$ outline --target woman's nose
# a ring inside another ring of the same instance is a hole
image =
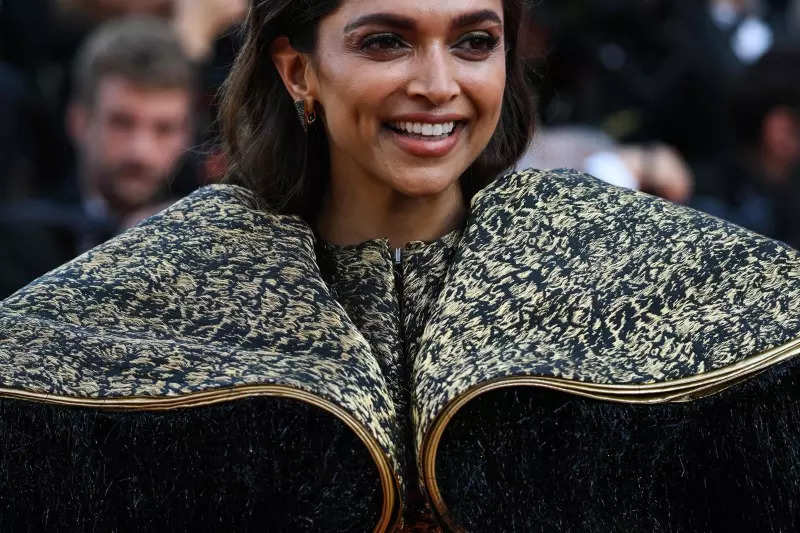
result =
[[[409,96],[416,97],[424,97],[433,104],[438,106],[448,102],[458,96],[462,92],[455,73],[455,66],[452,61],[449,51],[446,47],[435,46],[430,48],[423,54],[419,55],[416,61],[413,73],[407,89]]]

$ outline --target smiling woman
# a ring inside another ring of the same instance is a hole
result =
[[[516,47],[523,9],[515,0],[258,0],[250,7],[243,50],[227,83],[221,118],[231,166],[227,184],[206,187],[149,220],[32,283],[0,304],[0,530],[48,529],[55,522],[80,530],[384,531],[389,529],[495,531],[800,531],[797,488],[800,484],[800,256],[783,245],[677,205],[607,185],[571,170],[507,172],[531,138],[534,109]]]
[[[302,216],[316,225],[323,238],[339,244],[354,244],[381,235],[399,246],[414,240],[431,240],[460,225],[469,199],[504,169],[511,167],[529,143],[535,122],[533,96],[525,78],[516,45],[522,17],[520,1],[485,0],[428,2],[356,1],[339,2],[258,2],[249,20],[247,41],[227,85],[222,120],[233,166],[230,181],[252,188],[273,208]],[[294,101],[302,102],[304,112],[321,118],[307,133],[296,120]]]

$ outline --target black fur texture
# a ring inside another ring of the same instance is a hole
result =
[[[93,409],[63,407],[11,400],[0,400],[0,531],[172,531],[370,531],[378,521],[382,496],[377,470],[365,446],[341,421],[319,409],[297,401],[274,398],[254,398],[210,406],[158,413],[105,412]]]
[[[453,519],[468,531],[565,531],[598,532],[621,531],[684,532],[735,531],[800,532],[800,362],[793,361],[716,395],[693,402],[653,406],[614,404],[541,389],[514,388],[488,393],[473,400],[456,415],[444,433],[437,459],[437,480]]]

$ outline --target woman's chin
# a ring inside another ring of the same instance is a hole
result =
[[[446,193],[452,189],[452,187],[457,186],[458,176],[453,177],[452,175],[443,176],[439,175],[421,175],[417,170],[414,175],[403,178],[398,176],[394,176],[391,181],[395,191],[405,196],[416,198],[438,196]]]

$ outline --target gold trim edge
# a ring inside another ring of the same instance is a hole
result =
[[[0,387],[0,398],[32,401],[40,403],[73,407],[91,407],[122,411],[166,411],[184,408],[202,407],[240,399],[265,396],[294,399],[321,409],[338,418],[350,428],[366,446],[378,470],[384,497],[380,519],[374,531],[378,533],[394,530],[399,522],[402,503],[399,493],[399,483],[385,454],[376,440],[365,427],[344,409],[333,403],[311,393],[287,386],[275,385],[245,385],[238,387],[195,393],[172,397],[154,397],[84,398],[4,388]]]
[[[423,482],[436,512],[452,531],[465,531],[454,522],[439,489],[435,474],[436,462],[436,453],[445,428],[462,407],[478,396],[493,391],[516,386],[533,386],[594,399],[626,404],[650,404],[683,402],[699,399],[719,392],[757,375],[771,367],[800,355],[800,337],[790,342],[723,368],[710,372],[666,382],[640,385],[620,385],[594,384],[553,377],[519,376],[503,377],[477,384],[458,395],[439,413],[423,439],[421,450],[423,475]]]

